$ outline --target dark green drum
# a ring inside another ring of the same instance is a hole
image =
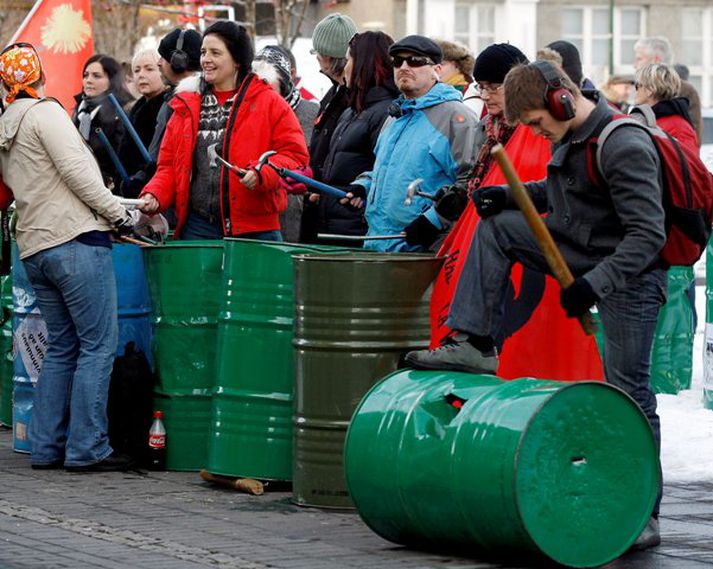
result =
[[[146,248],[146,268],[152,305],[154,330],[153,346],[158,378],[155,390],[154,407],[163,411],[167,437],[167,469],[172,470],[197,470],[206,467],[212,392],[215,384],[215,367],[217,323],[221,294],[223,241],[207,241],[177,241],[157,247]]]
[[[443,260],[418,254],[384,254],[360,252],[341,256],[312,255],[296,256],[294,260],[296,280],[295,336],[296,374],[293,500],[300,505],[341,508],[353,507],[347,491],[343,468],[343,448],[346,431],[357,404],[374,383],[397,368],[405,351],[427,347],[430,339],[429,304],[431,285]]]
[[[571,567],[592,567],[607,563],[627,551],[648,521],[658,492],[659,472],[656,445],[648,421],[634,401],[619,389],[601,382],[559,382],[529,379],[503,381],[495,377],[460,373],[399,370],[370,390],[354,414],[346,441],[345,466],[348,488],[359,513],[371,529],[387,540],[413,547],[457,549],[501,561],[514,557],[531,563],[535,555]]]

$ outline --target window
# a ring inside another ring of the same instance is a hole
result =
[[[611,16],[609,8],[605,6],[589,7],[569,7],[562,11],[562,37],[577,46],[580,52],[585,76],[589,77],[596,83],[602,82],[608,74],[612,43]],[[645,12],[643,7],[630,7],[622,8],[614,7],[614,60],[615,72],[631,73],[633,62],[633,47],[636,41],[645,34]]]
[[[680,54],[675,54],[676,61],[687,65],[691,71],[690,81],[698,91],[701,97],[702,106],[710,106],[713,99],[713,41],[710,36],[713,31],[713,8],[684,8],[681,12],[681,47]]]
[[[455,7],[455,15],[454,36],[455,40],[468,46],[476,54],[495,41],[495,6],[484,4],[457,3]]]

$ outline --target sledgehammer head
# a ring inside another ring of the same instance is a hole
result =
[[[218,155],[216,149],[217,143],[214,143],[207,148],[207,153],[209,160],[209,165],[213,168],[218,166],[217,161]]]
[[[258,160],[258,164],[253,168],[258,172],[261,170],[263,166],[269,163],[269,158],[273,155],[277,154],[277,151],[270,150],[263,153]]]
[[[418,194],[420,190],[423,180],[424,179],[420,178],[415,179],[408,185],[406,194],[407,195],[404,201],[405,205],[409,206],[412,204],[414,196]]]

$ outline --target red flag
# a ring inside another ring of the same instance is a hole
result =
[[[91,0],[37,0],[35,4],[15,34],[10,43],[23,42],[31,43],[39,54],[46,77],[45,94],[58,99],[70,114],[75,105],[73,96],[82,90],[82,69],[85,62],[93,54]]]
[[[512,274],[514,293],[506,308],[505,341],[500,356],[498,376],[504,378],[535,377],[558,380],[603,379],[601,362],[594,338],[585,335],[576,319],[568,319],[559,303],[559,286],[555,280],[524,268],[519,264],[515,264]],[[430,307],[432,336],[431,347],[437,347],[450,332],[445,323],[457,282],[462,270],[479,217],[470,199],[467,208],[445,241],[439,253],[446,256],[446,261],[434,284]],[[532,135],[530,129],[519,125],[505,147],[522,181],[538,180],[546,177],[546,165],[550,156],[550,144],[543,138]],[[481,185],[506,184],[506,180],[494,162]]]

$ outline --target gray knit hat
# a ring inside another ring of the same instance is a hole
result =
[[[342,58],[346,57],[349,42],[358,31],[356,25],[352,19],[348,16],[337,13],[333,13],[326,17],[318,23],[314,30],[312,40],[314,50],[321,55],[337,58]]]

